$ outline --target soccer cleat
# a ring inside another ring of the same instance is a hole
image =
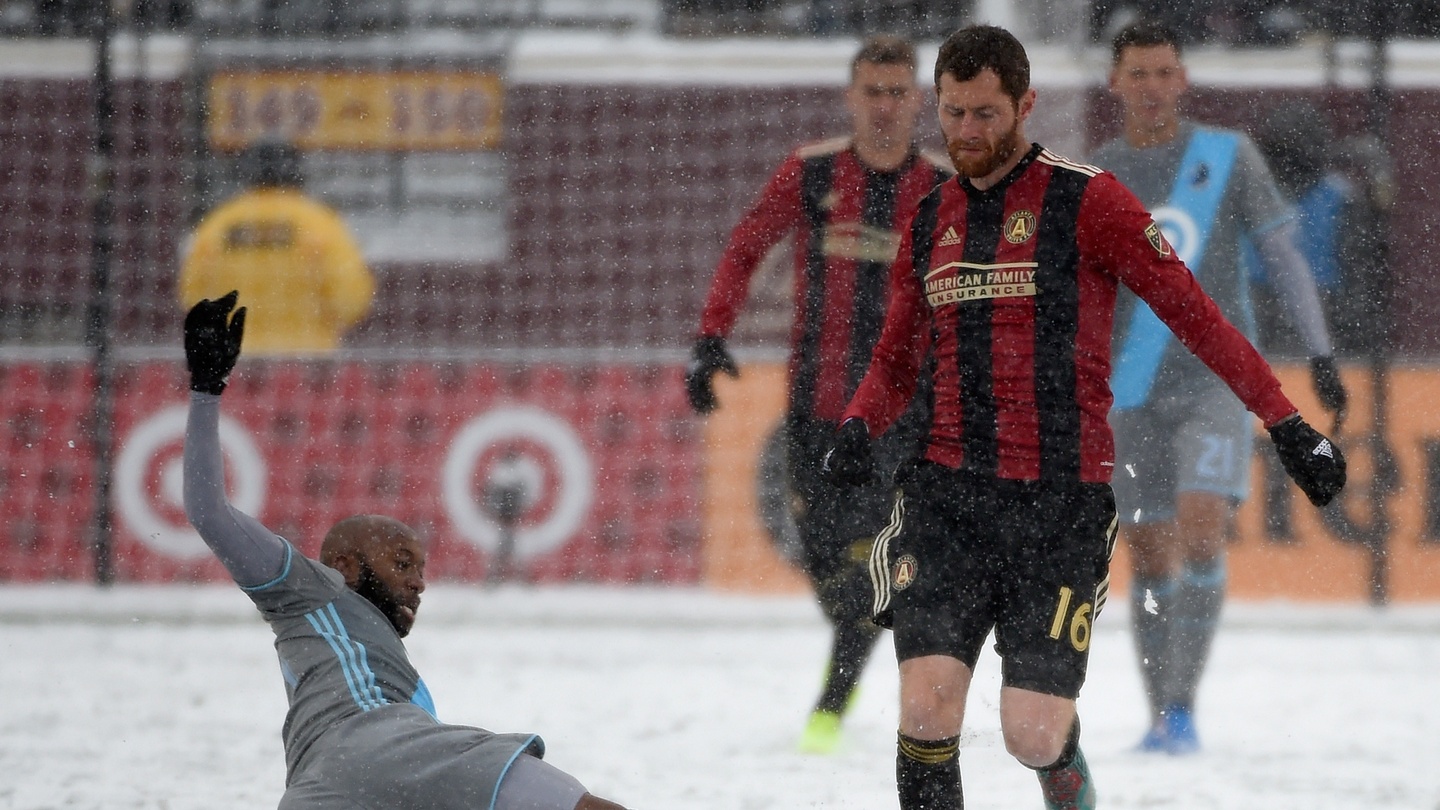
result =
[[[1148,753],[1162,753],[1174,756],[1185,756],[1198,753],[1200,746],[1191,711],[1188,707],[1175,703],[1164,710],[1136,747],[1137,752]]]
[[[1071,763],[1064,768],[1050,769],[1037,771],[1045,804],[1047,810],[1096,810],[1096,791],[1083,752],[1077,750]]]
[[[1173,756],[1184,756],[1198,753],[1200,746],[1190,707],[1176,704],[1167,708],[1162,715],[1165,731],[1166,744],[1163,751]]]
[[[797,744],[797,751],[801,753],[825,755],[833,753],[839,746],[841,739],[841,715],[833,712],[816,710],[812,712],[805,728]]]

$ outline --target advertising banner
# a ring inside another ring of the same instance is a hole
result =
[[[312,556],[330,525],[349,514],[389,514],[415,527],[428,543],[430,578],[471,581],[504,577],[533,582],[692,583],[700,575],[700,444],[677,368],[617,365],[593,367],[245,360],[225,395],[221,433],[231,501]],[[0,365],[4,460],[0,464],[0,582],[90,578],[91,452],[82,439],[91,379],[83,364],[20,364]],[[182,452],[188,396],[181,366],[158,362],[126,366],[117,385],[112,491],[115,571],[120,581],[210,581],[225,575],[184,517]]]
[[[504,89],[501,77],[496,73],[443,71],[395,71],[252,70],[219,72],[210,78],[208,138],[217,149],[236,150],[263,136],[282,136],[302,149],[401,151],[494,149],[500,145]]]
[[[1284,475],[1264,432],[1257,425],[1251,495],[1237,513],[1235,534],[1229,548],[1229,593],[1236,598],[1364,603],[1378,594],[1391,601],[1440,601],[1440,411],[1433,392],[1440,391],[1440,371],[1429,367],[1392,370],[1385,388],[1389,398],[1388,426],[1383,436],[1371,436],[1373,393],[1370,375],[1362,368],[1346,368],[1344,377],[1351,396],[1350,414],[1337,433],[1313,396],[1307,369],[1290,366],[1277,368],[1287,394],[1316,426],[1336,437],[1349,463],[1349,482],[1342,496],[1326,510],[1314,509]],[[762,592],[799,592],[809,586],[795,564],[791,540],[766,517],[765,504],[783,501],[783,479],[761,469],[767,438],[778,428],[784,406],[784,366],[760,368],[751,363],[739,380],[717,377],[717,394],[723,404],[707,425],[707,580],[721,587]],[[1129,566],[1123,535],[1112,564],[1112,593],[1126,593]]]

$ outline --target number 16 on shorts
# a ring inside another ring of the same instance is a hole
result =
[[[1060,586],[1056,608],[1048,634],[1051,639],[1060,640],[1068,634],[1068,641],[1077,652],[1085,652],[1090,644],[1091,630],[1092,604],[1088,601],[1072,607],[1074,592],[1070,587]]]

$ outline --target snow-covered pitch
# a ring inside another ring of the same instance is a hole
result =
[[[830,757],[801,756],[792,747],[818,686],[828,635],[808,599],[724,596],[697,590],[471,588],[440,584],[429,591],[408,645],[444,720],[510,731],[537,731],[546,738],[551,762],[577,775],[593,791],[638,809],[892,808],[896,675],[888,640],[881,643],[847,723],[845,748]],[[268,630],[235,588],[0,586],[0,808],[132,808],[234,810],[274,807],[283,790],[283,767],[279,736],[285,701]],[[1085,745],[1104,808],[1371,810],[1440,808],[1440,606],[1370,608],[1230,604],[1197,709],[1204,751],[1187,759],[1133,753],[1146,718],[1123,605],[1112,603],[1096,624],[1089,682],[1081,698]],[[1039,808],[1034,776],[1004,753],[997,722],[998,662],[987,649],[972,690],[961,758],[969,808]]]

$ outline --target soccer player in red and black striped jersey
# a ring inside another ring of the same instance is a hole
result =
[[[906,407],[924,362],[933,363],[933,411],[920,458],[901,472],[892,524],[878,535],[871,555],[876,620],[893,627],[902,686],[896,775],[902,810],[962,808],[957,745],[973,670],[987,634],[993,629],[1002,664],[1001,723],[1007,751],[1038,773],[1047,808],[1094,808],[1095,792],[1080,746],[1075,701],[1085,678],[1093,617],[1103,605],[1117,523],[1110,485],[1115,445],[1109,424],[1112,321],[1119,284],[1129,287],[1267,426],[1288,472],[1317,506],[1328,503],[1344,485],[1344,460],[1337,448],[1302,420],[1265,361],[1204,293],[1136,197],[1109,173],[1064,159],[1025,139],[1023,125],[1035,102],[1025,49],[1009,32],[988,25],[956,31],[940,48],[935,70],[940,126],[959,178],[942,184],[921,202],[892,269],[887,317],[869,369],[849,407],[823,467],[837,482],[865,477],[872,465],[871,436],[883,433]]]
[[[818,474],[822,457],[847,402],[864,374],[882,323],[889,266],[895,257],[901,231],[918,201],[949,174],[943,158],[923,155],[912,142],[916,118],[923,101],[916,79],[916,57],[910,43],[890,35],[867,40],[853,59],[845,99],[854,124],[851,135],[803,146],[788,156],[734,230],[720,262],[703,311],[687,385],[692,406],[702,414],[717,407],[711,379],[716,372],[738,373],[725,345],[753,275],[767,252],[789,234],[795,233],[795,299],[788,413],[784,429],[791,487],[803,505],[797,515],[806,571],[835,633],[826,680],[799,746],[805,752],[826,753],[838,744],[842,716],[879,631],[869,618],[870,587],[864,564],[875,533],[885,524],[892,499],[890,474],[900,459],[915,453],[926,398],[919,396],[910,416],[879,438],[883,473],[854,491],[843,491]]]

